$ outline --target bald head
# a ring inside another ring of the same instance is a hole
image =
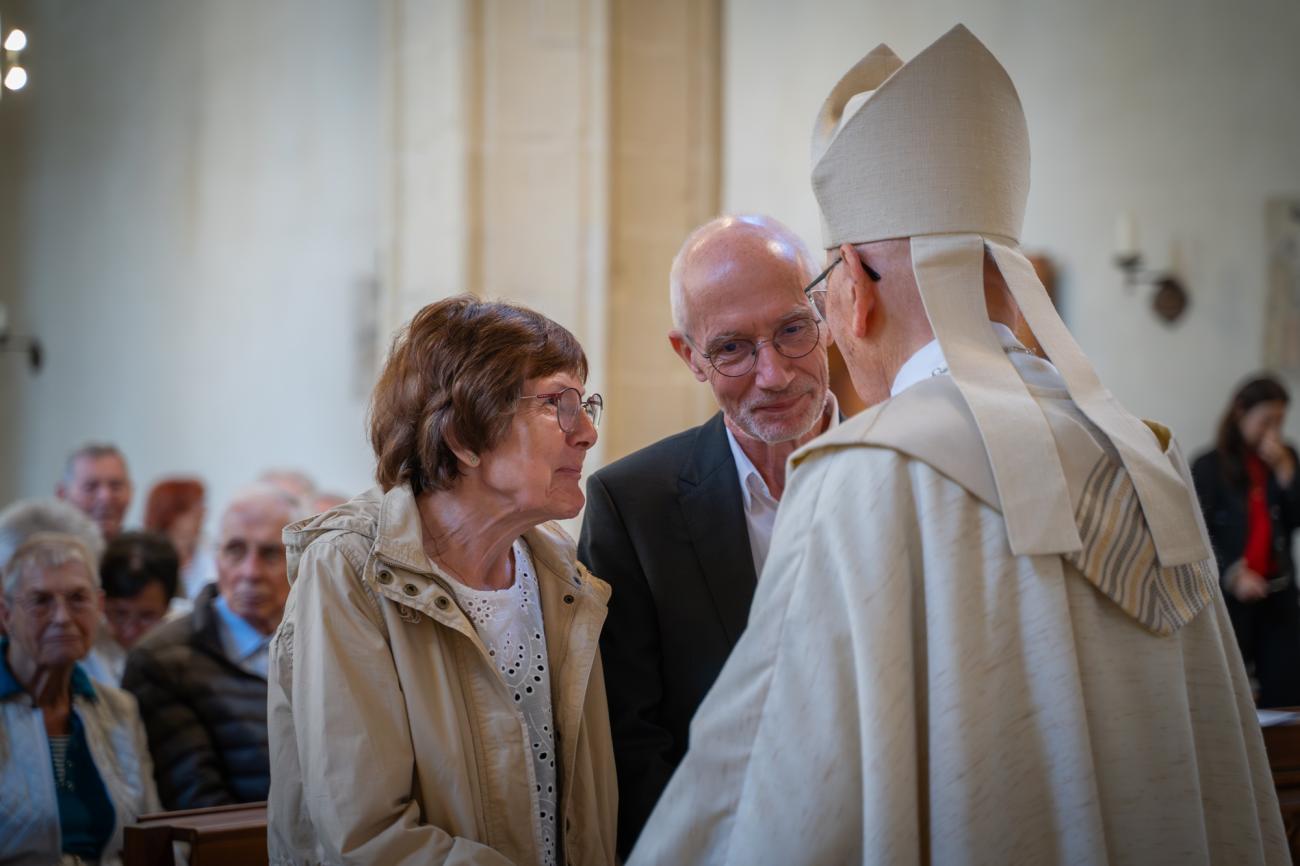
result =
[[[822,420],[827,402],[827,335],[802,290],[815,274],[812,257],[798,236],[773,219],[759,216],[720,217],[698,228],[688,237],[672,266],[671,293],[675,328],[668,334],[671,346],[699,382],[708,383],[733,433],[751,444],[784,445],[804,438]]]
[[[816,266],[808,248],[796,234],[778,221],[762,215],[735,215],[718,217],[698,227],[687,237],[674,260],[670,274],[670,302],[675,329],[684,335],[693,336],[692,329],[698,325],[695,314],[701,306],[708,306],[713,289],[745,278],[749,272],[762,271],[770,278],[772,274],[789,273],[792,282],[802,287],[816,275]]]

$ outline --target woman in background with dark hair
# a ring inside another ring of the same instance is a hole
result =
[[[1283,441],[1281,432],[1290,397],[1284,386],[1271,376],[1259,376],[1242,385],[1234,395],[1220,423],[1216,447],[1193,462],[1192,473],[1220,571],[1221,583],[1244,661],[1253,665],[1258,684],[1260,707],[1300,706],[1300,601],[1291,549],[1291,535],[1300,523],[1300,485],[1297,481],[1297,452]]]

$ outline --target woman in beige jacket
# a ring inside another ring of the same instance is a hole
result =
[[[598,642],[610,589],[576,562],[574,542],[552,520],[576,516],[584,501],[579,482],[585,453],[595,442],[601,399],[583,394],[587,365],[582,349],[568,331],[533,311],[461,296],[424,307],[398,338],[372,398],[371,427],[379,487],[284,532],[293,589],[271,649],[269,708],[272,783],[269,801],[269,844],[272,864],[610,864],[614,862],[616,784]]]

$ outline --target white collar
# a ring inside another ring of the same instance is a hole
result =
[[[739,443],[729,426],[724,424],[729,445],[738,473],[744,506],[747,511],[752,507],[752,497],[756,492],[775,502],[765,481]],[[823,411],[823,418],[829,410],[829,422],[823,434],[838,426],[840,422],[840,412],[835,395],[828,388],[826,392],[826,404]]]
[[[945,355],[937,340],[931,340],[908,359],[900,368],[891,387],[891,397],[895,396],[915,384],[933,376],[947,374],[948,366]],[[1003,348],[1024,348],[1008,326],[991,320],[989,323]]]

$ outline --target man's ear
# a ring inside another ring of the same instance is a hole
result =
[[[708,382],[708,374],[697,359],[696,352],[683,334],[676,330],[671,330],[668,335],[671,347],[687,366],[698,381]]]
[[[840,250],[846,275],[850,281],[850,289],[852,298],[851,315],[851,330],[854,336],[861,339],[867,336],[872,316],[880,314],[879,305],[880,297],[878,284],[868,277],[858,252],[851,244],[842,244]]]

